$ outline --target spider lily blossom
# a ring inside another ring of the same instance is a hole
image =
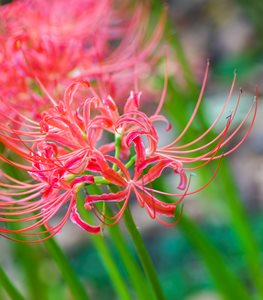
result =
[[[116,9],[112,0],[71,0],[66,2],[61,0],[48,1],[42,0],[17,0],[4,6],[0,6],[0,84],[2,101],[17,105],[29,114],[34,106],[38,112],[47,108],[49,103],[41,91],[46,88],[55,97],[62,97],[65,87],[70,83],[72,79],[81,77],[91,80],[99,78],[100,82],[113,94],[117,94],[122,90],[126,90],[133,80],[134,67],[136,63],[136,72],[143,72],[146,67],[152,66],[152,60],[161,39],[164,22],[164,17],[161,18],[150,38],[145,42],[145,33],[148,21],[148,9],[139,4],[130,16],[124,8]],[[120,80],[122,88],[120,89]]]
[[[225,125],[221,131],[208,142],[207,137],[217,123],[221,120],[232,97],[235,82],[234,78],[228,97],[216,119],[206,131],[190,142],[182,144],[183,138],[194,120],[202,99],[207,79],[208,70],[207,66],[201,92],[194,111],[185,128],[178,137],[165,146],[159,146],[159,135],[155,122],[165,122],[167,126],[166,131],[171,129],[169,122],[160,113],[165,97],[165,88],[155,113],[149,116],[140,109],[141,93],[136,90],[131,92],[121,114],[112,96],[102,97],[86,80],[77,80],[70,85],[65,92],[63,100],[58,102],[52,99],[53,107],[42,113],[40,122],[34,121],[13,109],[17,113],[6,117],[6,122],[0,123],[0,141],[5,145],[5,154],[0,155],[3,165],[0,176],[0,234],[14,239],[13,234],[20,234],[37,241],[43,240],[59,232],[68,218],[85,230],[93,234],[99,233],[104,224],[113,225],[121,219],[129,202],[136,198],[139,205],[145,208],[150,217],[166,225],[173,225],[178,221],[174,216],[177,205],[188,195],[193,194],[204,188],[214,177],[216,172],[206,185],[194,191],[190,190],[190,176],[187,172],[203,167],[212,160],[219,159],[235,150],[247,137],[253,125],[257,109],[257,96],[244,119],[237,126],[232,124],[238,109],[241,95],[239,95],[234,111],[225,121]],[[178,193],[170,193],[154,188],[155,181],[164,174],[164,170],[172,171],[177,183]],[[252,120],[246,132],[237,144],[221,152],[239,132],[251,114]],[[87,212],[95,215],[100,222],[96,225],[90,222],[83,213],[83,209]],[[119,203],[118,209],[109,214],[104,205]],[[20,170],[24,175],[23,181],[10,173],[12,169]],[[83,102],[75,98],[80,88],[86,91]],[[100,194],[92,192],[92,186],[101,187]],[[161,199],[162,194],[168,196],[172,199],[169,203]],[[16,229],[9,225],[18,221],[22,226]],[[84,196],[82,204],[77,199],[81,192]]]

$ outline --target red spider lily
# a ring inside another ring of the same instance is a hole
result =
[[[102,156],[98,151],[95,155],[99,166],[100,167],[99,172],[108,183],[118,187],[118,191],[114,193],[104,193],[101,195],[87,195],[85,201],[86,202],[85,207],[89,210],[93,210],[100,220],[105,224],[112,225],[118,222],[121,218],[129,202],[132,192],[133,192],[140,206],[145,207],[150,216],[156,219],[166,225],[174,225],[177,221],[171,224],[169,224],[161,219],[159,216],[174,217],[176,206],[178,204],[182,201],[188,189],[186,176],[181,167],[179,160],[177,165],[174,160],[156,158],[155,165],[150,167],[145,175],[143,172],[146,168],[149,162],[145,161],[139,165],[135,164],[135,169],[133,179],[126,167],[120,160],[108,155]],[[168,168],[172,170],[180,176],[180,182],[178,188],[182,190],[187,189],[184,193],[171,194],[169,195],[179,197],[175,202],[167,203],[161,201],[154,196],[154,190],[146,187],[162,175],[164,168]],[[100,202],[123,202],[121,209],[113,216],[107,216],[93,205]],[[108,162],[115,165],[120,169],[116,171],[109,166]],[[140,158],[137,151],[136,161],[137,163]],[[152,159],[150,163],[155,163]]]
[[[127,131],[126,126],[119,126],[120,116],[117,106],[110,96],[102,100],[92,87],[90,87],[89,82],[84,80],[77,80],[70,85],[65,92],[64,99],[58,103],[51,97],[47,95],[54,106],[48,110],[42,113],[42,118],[39,123],[30,119],[21,113],[13,106],[5,104],[4,109],[0,112],[1,116],[4,121],[0,125],[1,130],[0,135],[0,140],[10,149],[27,160],[31,158],[36,148],[38,148],[44,142],[54,141],[57,153],[62,154],[69,152],[72,153],[81,149],[88,150],[94,149],[101,138],[104,130],[113,133],[121,128],[123,134]],[[86,100],[80,104],[76,95],[80,87],[86,87]],[[104,149],[103,152],[110,151],[112,143],[104,144],[98,149]],[[132,93],[127,102],[128,104],[133,101],[138,102],[138,97],[136,94]],[[127,105],[124,112],[129,115],[129,109],[133,109],[133,105]],[[8,115],[4,112],[8,110],[12,113]],[[128,129],[131,130],[131,125]]]
[[[98,226],[93,226],[83,221],[77,212],[76,203],[76,195],[78,190],[78,186],[85,183],[93,183],[93,177],[86,175],[76,178],[69,183],[62,179],[61,174],[52,174],[51,180],[51,171],[47,172],[48,179],[43,176],[44,170],[34,170],[34,174],[33,178],[37,178],[40,183],[27,183],[15,179],[4,173],[1,173],[3,179],[8,180],[8,183],[2,182],[0,183],[2,189],[1,194],[0,207],[1,211],[0,224],[5,224],[0,227],[0,234],[14,240],[21,240],[18,236],[22,236],[33,239],[33,242],[42,241],[58,233],[70,217],[73,222],[77,224],[85,230],[91,233],[98,233],[100,229]],[[50,225],[54,218],[60,211],[64,214],[59,221],[56,220]],[[17,197],[21,198],[18,201]]]
[[[99,232],[99,226],[92,226],[83,221],[76,208],[76,195],[80,186],[93,182],[93,176],[84,174],[87,172],[98,172],[100,167],[94,154],[98,152],[97,143],[102,136],[103,131],[107,131],[113,134],[120,116],[115,103],[111,97],[100,99],[88,82],[83,80],[72,83],[67,89],[63,100],[57,104],[54,99],[50,98],[54,107],[42,114],[42,119],[39,124],[25,116],[10,105],[5,107],[13,114],[6,115],[2,112],[3,123],[1,123],[0,141],[5,145],[5,149],[13,151],[17,156],[24,159],[26,163],[14,161],[0,154],[1,160],[15,168],[26,171],[31,177],[27,183],[16,179],[7,172],[1,171],[0,196],[1,216],[0,221],[5,224],[18,223],[23,223],[24,227],[17,229],[0,227],[0,231],[3,235],[10,234],[19,234],[30,237],[40,236],[40,240],[45,239],[59,231],[70,215],[72,221],[91,233]],[[76,108],[75,96],[80,86],[84,86],[90,95],[80,106]],[[132,102],[138,103],[138,95],[131,93],[124,112],[129,113],[129,109],[134,109]],[[54,227],[49,224],[59,212],[66,210],[64,217]],[[112,147],[110,142],[98,148],[107,153]],[[39,229],[44,225],[46,229]],[[123,128],[123,133],[127,131]]]
[[[187,180],[186,171],[195,170],[204,166],[213,160],[221,158],[229,154],[239,147],[247,137],[252,128],[256,115],[258,99],[252,104],[244,119],[230,132],[231,125],[236,114],[240,102],[241,94],[240,92],[236,105],[232,114],[227,117],[226,124],[222,131],[208,142],[202,144],[202,146],[194,148],[192,146],[205,139],[221,118],[229,103],[233,92],[235,80],[235,76],[227,99],[221,111],[210,127],[201,135],[189,143],[177,146],[190,126],[194,119],[200,105],[203,95],[208,73],[208,64],[199,98],[193,113],[183,132],[173,141],[168,145],[158,148],[158,135],[153,124],[155,120],[162,120],[166,121],[166,119],[158,115],[165,95],[165,89],[159,106],[153,116],[148,117],[143,113],[138,111],[139,103],[138,98],[134,97],[125,105],[131,109],[125,112],[119,118],[115,125],[116,131],[130,148],[133,142],[136,155],[133,179],[125,166],[121,161],[108,155],[102,156],[97,154],[98,164],[100,168],[99,172],[102,178],[106,179],[106,184],[112,184],[118,187],[118,192],[105,193],[101,195],[88,195],[86,198],[86,208],[94,210],[102,222],[108,224],[114,224],[120,220],[130,199],[132,191],[141,206],[146,208],[150,216],[167,225],[170,225],[158,217],[164,215],[170,217],[174,216],[176,205],[182,201],[185,196],[194,194],[205,188],[215,177],[220,164],[214,174],[206,184],[194,191],[188,191],[190,180]],[[167,193],[147,186],[161,176],[165,168],[172,169],[175,174],[179,175],[180,179],[178,188],[185,191],[182,193]],[[99,202],[123,202],[121,209],[115,216],[108,216],[103,212],[99,211],[94,204]],[[220,149],[226,146],[238,133],[251,114],[253,115],[252,120],[245,134],[237,144],[222,154],[219,153]],[[175,202],[167,203],[160,200],[155,196],[159,194],[178,198]],[[147,145],[146,149],[142,137],[146,135]],[[114,167],[110,167],[108,163],[112,163]],[[198,162],[197,166],[191,166]]]
[[[202,99],[209,69],[207,65],[203,85],[194,111],[182,133],[168,145],[160,147],[158,132],[155,127],[155,121],[168,121],[159,114],[165,98],[167,78],[160,102],[154,114],[149,116],[139,110],[140,98],[141,94],[137,91],[131,93],[121,115],[112,97],[101,98],[86,80],[77,80],[67,88],[63,100],[57,103],[51,96],[47,94],[53,107],[42,113],[41,123],[31,120],[9,105],[9,110],[16,114],[6,116],[6,121],[0,124],[0,141],[5,145],[5,149],[14,152],[20,159],[16,161],[11,157],[0,153],[0,158],[5,164],[27,172],[27,181],[15,179],[8,171],[1,170],[0,205],[1,209],[0,220],[5,226],[0,227],[1,235],[22,234],[28,237],[40,236],[37,241],[45,239],[55,234],[62,228],[70,215],[71,220],[92,234],[100,232],[100,225],[90,225],[77,209],[77,196],[80,190],[86,194],[84,207],[95,214],[103,223],[114,224],[120,220],[131,198],[135,196],[140,206],[145,207],[150,216],[167,225],[178,222],[166,222],[162,217],[173,218],[176,207],[186,196],[198,192],[210,183],[215,176],[218,168],[207,184],[194,191],[189,191],[190,179],[187,175],[187,171],[203,167],[211,161],[220,158],[234,151],[247,137],[253,125],[257,109],[257,97],[244,119],[231,131],[232,123],[237,111],[241,95],[239,95],[236,106],[231,116],[227,117],[225,128],[209,142],[203,142],[201,146],[191,147],[203,141],[222,117],[231,99],[235,81],[234,77],[229,95],[219,115],[208,129],[194,140],[186,144],[178,145],[194,120]],[[162,175],[165,169],[171,170],[179,180],[178,188],[182,192],[168,193],[150,187]],[[250,114],[253,114],[251,123],[240,142],[222,154],[220,150],[228,144],[238,133]],[[122,202],[120,210],[114,216],[107,215],[100,206],[100,202],[106,203],[115,202]],[[113,190],[108,193],[104,192],[100,195],[89,194],[87,186],[94,184],[105,184]],[[80,102],[76,95],[81,87],[87,89],[84,101]],[[64,217],[54,226],[53,221],[59,211],[64,211]],[[158,199],[158,195],[169,195],[173,200],[169,203]],[[26,224],[21,228],[7,228],[5,224],[18,223]],[[105,133],[115,138],[115,142],[105,140]],[[169,124],[167,130],[172,127]]]
[[[172,223],[168,223],[160,218],[161,216],[174,217],[176,207],[186,196],[194,194],[205,188],[215,177],[219,168],[220,164],[213,175],[206,184],[194,191],[189,191],[190,179],[187,178],[186,171],[198,169],[204,166],[214,159],[222,158],[226,155],[232,152],[244,142],[252,128],[255,119],[257,108],[257,99],[256,106],[252,105],[247,114],[240,124],[228,136],[231,124],[236,113],[236,108],[231,116],[227,119],[225,128],[211,141],[198,148],[194,149],[177,152],[177,148],[172,146],[180,140],[176,139],[175,142],[161,148],[157,148],[158,139],[155,132],[145,131],[144,128],[147,124],[143,119],[139,119],[142,125],[134,130],[128,131],[126,138],[126,142],[129,146],[133,142],[135,146],[135,164],[132,178],[122,161],[107,155],[103,157],[97,154],[97,159],[99,160],[100,174],[106,180],[105,184],[111,184],[118,187],[118,192],[104,193],[101,195],[87,195],[85,208],[94,211],[102,222],[110,225],[114,224],[120,220],[129,202],[132,191],[135,196],[140,206],[145,207],[151,217],[168,226],[176,224],[178,220]],[[177,188],[184,191],[181,193],[169,193],[159,190],[153,189],[150,184],[163,175],[164,169],[170,169],[180,178],[179,183]],[[219,154],[219,150],[225,146],[238,132],[251,113],[254,107],[254,111],[252,121],[247,131],[241,140],[234,146],[223,154]],[[93,205],[100,202],[123,202],[120,211],[113,216],[108,216],[103,212],[98,209]],[[219,119],[223,112],[221,111],[218,117],[208,130],[192,142],[178,147],[183,149],[194,144],[205,137]],[[190,153],[195,153],[209,147],[214,144],[213,148],[198,156],[192,157],[184,155]],[[118,119],[127,126],[127,123],[136,121],[127,114]],[[176,201],[172,200],[168,203],[158,199],[157,195],[166,195],[177,199]],[[142,140],[143,135],[148,136],[148,148],[146,150]],[[186,164],[190,164],[198,162],[199,166],[189,167]],[[232,94],[233,85],[226,103],[226,106]],[[109,166],[108,162],[118,167],[115,169]],[[151,123],[150,117],[147,121]],[[238,102],[241,100],[239,95]],[[179,138],[183,137],[180,134]]]
[[[1,29],[0,36],[1,43],[0,66],[0,85],[3,101],[18,105],[30,114],[30,107],[35,106],[37,111],[43,111],[49,104],[46,98],[42,96],[41,88],[45,87],[55,97],[60,97],[64,88],[74,78],[82,77],[91,80],[99,78],[101,90],[109,90],[112,96],[122,93],[122,89],[126,92],[134,77],[134,68],[136,64],[136,73],[144,71],[147,66],[151,65],[151,57],[155,50],[161,37],[164,21],[164,16],[160,21],[150,39],[145,43],[145,30],[148,20],[148,9],[139,4],[130,17],[124,9],[116,9],[111,0],[96,1],[92,0],[71,0],[67,2],[60,0],[50,2],[45,0],[29,1],[14,1],[0,8]]]

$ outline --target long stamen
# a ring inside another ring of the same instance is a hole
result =
[[[197,101],[196,105],[192,114],[189,121],[188,122],[184,129],[178,137],[171,143],[166,147],[170,147],[177,143],[185,134],[191,125],[196,115],[202,100],[206,84],[208,76],[209,62],[207,62],[205,73],[201,89],[198,100]]]

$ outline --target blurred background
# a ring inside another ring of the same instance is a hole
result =
[[[236,70],[237,80],[233,98],[238,97],[239,89],[243,90],[241,107],[237,117],[242,119],[256,92],[256,84],[259,88],[260,103],[254,128],[249,137],[239,149],[229,156],[231,171],[226,174],[220,170],[216,178],[207,189],[186,199],[183,213],[189,216],[199,231],[189,232],[180,224],[174,228],[166,227],[151,219],[137,206],[133,208],[134,216],[154,262],[166,296],[170,300],[213,300],[226,299],[217,284],[211,265],[218,258],[212,257],[208,263],[207,255],[198,244],[199,233],[205,236],[222,257],[225,264],[233,274],[236,274],[251,295],[251,299],[260,299],[253,284],[248,264],[253,265],[246,256],[250,255],[245,245],[250,242],[242,238],[244,228],[238,222],[243,218],[256,242],[259,260],[262,264],[263,237],[263,120],[262,116],[263,46],[263,27],[262,22],[263,2],[258,0],[174,0],[161,4],[168,7],[169,31],[164,38],[174,46],[172,56],[174,67],[174,88],[177,92],[168,92],[168,97],[175,103],[189,100],[189,118],[191,109],[198,97],[198,90],[202,81],[207,59],[210,60],[209,78],[203,103],[203,113],[204,123],[210,124],[227,97]],[[0,238],[0,262],[14,282],[22,291],[28,289],[28,299],[72,299],[59,270],[50,258],[43,245],[19,245]],[[96,251],[89,238],[82,230],[68,222],[63,231],[57,236],[57,240],[69,258],[81,280],[87,287],[92,299],[117,299],[116,293]],[[227,176],[231,176],[229,185],[237,184],[237,189],[220,193],[220,187]],[[126,272],[106,233],[105,238],[114,254],[122,274],[126,277]],[[232,198],[238,197],[241,205],[230,204]],[[192,183],[198,185],[200,175],[198,171]],[[0,289],[0,299],[9,299],[4,291]],[[160,3],[151,3],[157,12]],[[32,284],[33,276],[41,279]],[[242,210],[237,217],[234,210]],[[168,102],[166,110],[172,113]],[[135,255],[131,242],[130,251]],[[29,264],[24,263],[30,258]],[[230,198],[226,198],[226,192]]]

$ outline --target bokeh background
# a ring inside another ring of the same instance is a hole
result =
[[[260,100],[257,119],[253,130],[246,142],[229,157],[231,179],[229,185],[237,184],[237,189],[223,192],[220,188],[223,181],[228,179],[224,171],[220,171],[216,178],[207,189],[185,200],[183,213],[189,216],[199,231],[189,231],[179,224],[174,228],[167,228],[152,220],[137,207],[133,208],[134,216],[148,248],[160,278],[165,294],[169,300],[217,300],[227,298],[217,285],[211,264],[216,263],[217,256],[207,259],[208,254],[197,244],[199,239],[202,244],[203,234],[221,255],[227,268],[238,277],[251,295],[251,299],[260,299],[255,290],[248,265],[249,255],[242,239],[242,226],[237,225],[239,220],[232,211],[241,207],[241,214],[256,242],[259,260],[262,264],[263,236],[263,120],[262,116],[263,48],[263,27],[262,22],[263,2],[258,0],[175,0],[164,3],[152,1],[152,18],[158,18],[158,10],[159,6],[168,7],[169,30],[164,38],[171,45],[171,70],[174,74],[173,91],[168,93],[169,100],[166,109],[169,115],[175,109],[174,116],[182,114],[182,100],[186,104],[189,114],[197,98],[207,59],[210,60],[209,78],[203,103],[203,119],[209,124],[227,96],[236,70],[237,80],[234,97],[238,97],[239,89],[243,89],[242,102],[238,117],[242,119],[248,106],[253,101],[257,84]],[[14,282],[23,291],[27,290],[28,299],[72,299],[62,276],[43,245],[29,245],[16,244],[0,238],[0,262]],[[78,275],[87,287],[92,299],[117,299],[116,293],[98,254],[92,244],[88,235],[69,222],[58,236],[57,240],[66,253]],[[125,279],[127,274],[107,234],[104,234]],[[225,193],[231,198],[233,192],[242,204],[232,208]],[[192,183],[198,186],[201,176],[198,171]],[[0,299],[8,299],[7,294],[0,288]],[[135,252],[130,241],[130,252]],[[172,184],[167,177],[167,184]]]

